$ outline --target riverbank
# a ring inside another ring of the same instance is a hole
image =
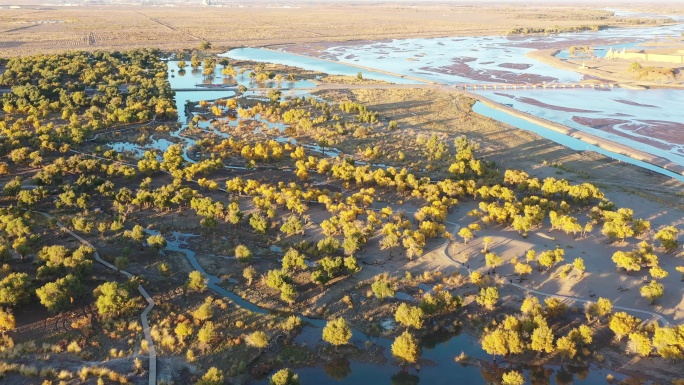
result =
[[[297,65],[295,59],[302,58],[308,62],[300,65],[309,65],[320,66],[316,70],[322,71],[331,70],[324,67],[328,63],[338,66],[342,66],[344,71],[352,72],[354,68],[371,72],[367,76],[372,77],[374,73],[384,79],[393,78],[399,81],[412,81],[420,84],[411,84],[391,85],[391,87],[408,88],[432,88],[451,93],[463,95],[482,102],[491,108],[501,111],[515,117],[520,118],[548,129],[580,140],[586,143],[600,148],[610,153],[615,153],[614,159],[621,155],[638,161],[645,162],[667,171],[680,175],[684,175],[684,166],[675,163],[663,157],[658,156],[576,129],[523,112],[496,102],[485,96],[464,90],[457,89],[451,86],[420,77],[400,74],[351,63],[341,63],[336,60],[315,58],[306,55],[279,51],[263,47],[261,51],[253,50],[248,53],[273,53],[278,56],[286,55],[283,60],[287,61],[286,65]],[[382,89],[390,85],[349,85],[349,89],[370,88]],[[274,58],[263,55],[258,61],[267,61]],[[232,57],[236,55],[240,58],[240,53],[231,55],[229,51],[224,56]],[[335,88],[342,89],[339,85]]]

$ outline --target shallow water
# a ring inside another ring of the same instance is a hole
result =
[[[409,84],[417,82],[412,80],[357,68],[339,63],[331,62],[309,57],[294,55],[278,51],[256,48],[241,48],[235,49],[218,56],[222,56],[237,59],[259,61],[304,68],[309,70],[322,72],[333,75],[339,75],[356,76],[358,72],[362,72],[364,77],[369,79],[382,80],[395,83],[405,83]]]
[[[172,89],[180,89],[189,88],[202,89],[196,85],[229,85],[232,87],[237,87],[237,85],[243,85],[249,89],[254,87],[263,88],[278,88],[282,89],[297,88],[311,88],[317,86],[313,82],[306,80],[289,81],[285,79],[280,82],[273,80],[261,83],[252,82],[248,74],[253,71],[248,70],[240,75],[241,68],[234,66],[234,68],[238,74],[234,77],[225,76],[221,72],[224,66],[217,64],[212,75],[208,76],[203,75],[203,66],[197,70],[193,70],[189,65],[189,61],[185,62],[188,64],[183,75],[179,74],[178,61],[168,61],[168,73],[171,81]]]
[[[484,385],[490,383],[495,366],[482,369],[476,366],[464,366],[456,362],[453,358],[463,353],[469,357],[479,359],[486,363],[490,362],[491,358],[480,346],[479,342],[473,337],[465,333],[438,332],[421,339],[422,363],[420,371],[410,365],[403,370],[391,356],[391,339],[379,337],[371,337],[353,329],[352,343],[360,349],[367,348],[366,341],[371,341],[370,348],[382,355],[386,362],[382,364],[364,363],[354,361],[340,360],[321,366],[295,369],[303,384],[348,384],[353,385],[372,382],[374,384],[415,384],[421,383],[439,385],[451,385],[458,383],[480,384]],[[197,236],[173,231],[171,239],[167,239],[166,251],[178,252],[185,255],[193,269],[200,271],[208,280],[207,285],[209,289],[231,300],[238,306],[256,313],[266,314],[271,312],[262,308],[219,286],[220,279],[206,272],[196,259],[195,252],[188,247],[187,239]],[[618,381],[626,376],[598,368],[584,369],[581,378],[554,366],[546,366],[552,384],[560,384],[554,377],[560,373],[565,383],[592,384],[604,384],[607,373],[613,374]],[[295,339],[295,343],[302,344],[312,347],[323,343],[320,336],[327,321],[300,316],[305,322],[309,323]],[[529,368],[515,368],[524,371],[529,379],[530,372]],[[267,384],[267,380],[249,382],[253,384]],[[145,230],[153,236],[159,232],[153,230]],[[507,368],[507,364],[500,363],[501,368]]]

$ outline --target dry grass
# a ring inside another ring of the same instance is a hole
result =
[[[0,9],[0,47],[4,55],[19,55],[68,49],[116,49],[145,46],[151,46],[168,49],[196,48],[200,41],[211,41],[215,47],[349,40],[412,37],[503,34],[512,28],[531,27],[573,26],[596,17],[596,11],[585,7],[544,6],[540,7],[482,5],[476,6],[457,6],[426,4],[416,7],[410,5],[385,3],[370,6],[337,2],[333,5],[300,4],[298,8],[269,8],[259,3],[250,3],[243,7],[172,8],[166,7],[72,7],[33,9]],[[610,18],[601,22],[609,25],[621,23],[619,18]],[[61,21],[58,23],[41,23],[48,20]]]

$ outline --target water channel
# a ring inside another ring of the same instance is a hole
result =
[[[493,378],[500,379],[501,371],[509,369],[508,364],[498,361],[498,365],[483,351],[475,338],[465,333],[451,333],[441,332],[422,340],[421,368],[409,367],[403,370],[395,362],[390,353],[391,339],[371,337],[355,330],[352,341],[358,348],[365,348],[366,341],[370,341],[376,347],[382,347],[386,364],[376,364],[342,360],[317,367],[297,368],[296,371],[304,384],[360,384],[364,383],[383,384],[444,384],[467,383],[474,385],[491,383]],[[624,379],[624,375],[596,367],[584,368],[546,366],[542,368],[514,368],[523,370],[527,379],[546,378],[539,383],[558,384],[605,384],[607,374],[613,375],[617,380]],[[359,68],[279,52],[277,57],[272,56],[275,51],[265,50],[242,50],[238,56],[232,51],[228,53],[229,57],[280,63],[334,74],[355,75]],[[199,263],[195,255],[188,245],[191,234],[173,233],[171,239],[167,239],[166,251],[182,253],[194,268],[208,277],[208,288],[228,298],[239,306],[257,313],[266,313],[270,311],[249,302],[220,286],[220,278],[206,272]],[[593,150],[613,157],[618,154],[607,153],[596,148],[591,148],[579,140],[533,125],[478,103],[473,109],[477,112],[533,132],[578,150]],[[208,79],[192,71],[187,71],[184,76],[178,75],[174,62],[169,62],[169,79],[173,89],[192,88],[197,84],[209,82],[224,83],[221,72]],[[176,97],[180,122],[186,122],[182,112],[186,101],[210,100],[235,96],[233,90],[178,91]],[[310,346],[320,343],[321,329],[324,325],[324,320],[301,317],[309,324],[296,339],[296,343],[305,343]],[[575,73],[565,74],[554,68],[546,68],[535,62],[540,74],[552,74],[565,81],[573,81],[579,79]],[[139,153],[145,149],[157,148],[163,150],[168,147],[168,142],[153,138],[152,145],[128,147]],[[470,357],[478,359],[481,365],[461,365],[453,359],[463,352]],[[181,133],[188,125],[183,125],[179,131],[173,132],[172,136],[184,140],[186,148],[195,142]],[[409,84],[410,80],[377,73],[377,79]],[[371,60],[362,64],[401,72],[401,68],[390,68],[376,61]],[[506,39],[493,38],[463,38],[477,39],[501,46]],[[502,48],[500,52],[520,56],[520,50],[515,53],[516,47]],[[493,60],[496,56],[483,47],[482,53],[487,56],[479,61]],[[283,89],[283,95],[302,95],[301,91]],[[395,43],[413,55],[411,47],[402,42]],[[241,79],[239,74],[237,82],[249,86],[248,75]],[[431,73],[428,78],[444,81],[442,75]],[[289,87],[305,87],[311,84],[292,82]],[[374,78],[376,74],[363,71],[365,77]],[[253,384],[266,384],[268,380],[254,380]],[[204,123],[201,128],[211,130],[211,126]],[[638,164],[642,167],[653,169],[652,165]],[[443,41],[433,40],[436,48]],[[638,162],[626,157],[623,161]],[[577,89],[578,95],[588,94]],[[125,143],[116,146],[126,149]],[[554,116],[544,116],[552,121]],[[288,87],[285,81],[280,87]],[[449,52],[442,47],[441,52]],[[425,42],[430,39],[418,39]],[[415,61],[409,65],[415,67]],[[439,64],[433,61],[431,65]]]
[[[365,363],[355,361],[339,360],[314,367],[297,368],[296,371],[303,384],[328,384],[353,385],[367,383],[382,385],[415,385],[420,383],[434,385],[450,385],[464,383],[475,385],[485,385],[491,383],[492,379],[498,380],[502,372],[511,369],[507,363],[495,360],[480,348],[479,342],[473,337],[465,333],[455,332],[439,332],[421,339],[421,363],[420,370],[413,367],[401,368],[391,356],[391,339],[380,337],[372,337],[353,329],[352,343],[359,348],[366,348],[366,341],[370,341],[374,350],[381,350],[386,362],[382,364]],[[548,378],[542,383],[555,384],[604,384],[607,374],[613,375],[618,382],[627,376],[596,367],[563,367],[547,365],[543,367],[514,367],[524,372],[527,378]],[[207,285],[209,289],[231,300],[238,306],[256,313],[267,314],[271,311],[262,308],[221,287],[220,278],[207,272],[199,263],[193,250],[188,247],[188,239],[196,235],[173,232],[171,239],[167,239],[166,252],[177,252],[183,254],[194,269],[200,271],[208,280]],[[323,342],[320,337],[326,321],[298,315],[307,324],[300,335],[296,337],[295,342],[312,346]],[[478,365],[462,365],[455,361],[455,357],[461,354],[477,359]],[[249,382],[253,384],[269,384],[267,379]],[[147,231],[153,235],[158,233],[152,230]]]

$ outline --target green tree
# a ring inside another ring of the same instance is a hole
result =
[[[244,245],[238,245],[235,249],[235,256],[238,261],[243,264],[247,263],[251,260],[252,256],[252,252]]]
[[[379,277],[381,278],[376,277],[376,280],[372,283],[371,288],[376,297],[376,298],[380,299],[392,297],[395,295],[395,291],[394,286],[386,277]]]
[[[70,275],[65,276],[67,277],[61,278],[54,282],[49,282],[35,291],[41,303],[51,312],[58,312],[62,311],[68,307],[73,303],[75,297],[82,292],[83,288],[79,279],[76,276]]]
[[[645,285],[640,288],[640,292],[641,296],[647,298],[652,305],[656,299],[661,298],[664,294],[664,286],[660,283],[655,280],[651,280],[649,284]]]
[[[419,305],[423,312],[428,315],[442,313],[440,312],[452,311],[459,307],[463,304],[463,300],[459,296],[453,295],[447,290],[446,290],[440,285],[433,287],[433,292],[424,295]]]
[[[9,274],[0,280],[0,305],[13,307],[28,302],[30,295],[30,282],[28,274],[24,273],[18,273],[14,272]]]
[[[299,270],[305,270],[307,267],[306,262],[305,255],[299,252],[295,248],[290,248],[286,253],[283,258],[282,262],[282,266],[284,270],[294,271]]]
[[[510,371],[503,374],[501,384],[504,385],[521,385],[525,384],[525,379],[521,372],[515,371]]]
[[[300,218],[294,215],[290,215],[280,228],[280,231],[287,236],[291,236],[297,234],[304,234],[304,226]]]
[[[298,375],[291,370],[287,368],[278,371],[270,378],[269,383],[271,385],[301,385]]]
[[[200,380],[195,383],[195,385],[224,385],[224,375],[222,371],[215,367],[211,367],[200,379]]]
[[[202,292],[206,290],[207,286],[207,280],[201,272],[196,270],[189,273],[188,278],[187,285],[188,289],[194,291],[198,292]]]
[[[405,303],[401,303],[397,309],[395,313],[395,320],[402,325],[408,328],[412,327],[419,330],[423,327],[423,322],[424,314],[423,310],[418,307],[408,305]]]
[[[281,97],[281,93],[279,90],[273,89],[269,91],[268,96],[269,100],[273,103],[277,103],[279,102]]]
[[[281,299],[291,305],[296,301],[297,295],[296,287],[293,284],[285,282],[280,288],[280,295]]]
[[[272,269],[267,272],[266,279],[266,283],[269,287],[273,289],[280,290],[282,285],[290,281],[290,278],[286,271],[279,269]]]
[[[392,354],[403,362],[406,363],[415,363],[419,358],[421,350],[417,340],[412,334],[407,331],[405,331],[396,338],[391,347]]]
[[[130,298],[130,294],[128,288],[116,282],[106,282],[95,289],[93,293],[96,300],[96,305],[98,309],[98,313],[103,316],[110,317],[119,315],[127,309]]]
[[[352,336],[352,331],[348,324],[344,318],[341,317],[327,322],[327,323],[323,330],[323,340],[335,346],[343,345],[347,345]]]
[[[207,41],[200,42],[199,49],[204,51],[208,50],[212,48],[212,46],[211,42]]]
[[[498,288],[494,287],[489,287],[485,288],[482,288],[476,300],[477,303],[489,310],[494,309],[494,308],[499,298]]]
[[[246,336],[245,340],[248,345],[258,348],[264,348],[268,346],[269,340],[268,336],[262,331],[256,331]]]

